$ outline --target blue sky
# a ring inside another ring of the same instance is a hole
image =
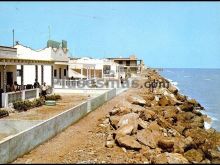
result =
[[[153,67],[196,68],[220,68],[220,2],[0,2],[0,45],[12,46],[12,29],[15,29],[15,40],[21,41],[20,43],[36,49],[44,48],[49,37],[49,25],[51,30],[51,39],[61,41],[62,39],[67,40],[70,51],[73,56],[78,57],[88,56],[96,58],[127,56],[134,54],[143,59],[146,65]]]

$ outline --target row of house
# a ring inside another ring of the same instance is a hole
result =
[[[117,58],[95,59],[90,58],[86,57],[80,58],[74,58],[70,57],[69,52],[66,41],[58,42],[52,40],[48,40],[46,47],[42,49],[38,50],[34,50],[31,48],[18,43],[13,47],[0,46],[0,84],[1,88],[0,101],[0,107],[7,107],[9,104],[18,99],[25,99],[34,98],[38,97],[39,93],[39,89],[33,89],[32,86],[36,80],[41,84],[45,83],[53,88],[57,88],[61,85],[62,87],[64,81],[76,81],[82,79],[86,80],[99,79],[119,79],[121,75],[124,77],[128,72],[132,74],[136,74],[142,70],[144,64],[142,60],[138,60],[134,55],[129,58]],[[22,90],[16,91],[11,91],[11,87],[15,80]]]

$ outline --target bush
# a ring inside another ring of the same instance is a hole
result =
[[[39,107],[43,105],[44,104],[44,100],[41,98],[37,99],[36,99],[32,101],[32,107]]]
[[[19,111],[26,111],[32,108],[42,106],[44,104],[44,100],[40,98],[38,99],[36,99],[32,101],[27,100],[21,101],[17,101],[13,103],[14,109],[18,110]]]
[[[59,100],[61,99],[61,96],[60,95],[52,94],[54,95],[50,95],[46,96],[46,100],[56,100],[54,101]]]
[[[31,101],[27,100],[25,100],[23,106],[23,110],[26,111],[29,109],[30,109],[34,106],[31,105],[33,105]]]
[[[9,116],[9,112],[5,110],[0,110],[0,118],[7,116]]]
[[[60,100],[61,98],[61,96],[59,95],[55,95],[56,100]]]
[[[24,105],[23,101],[17,101],[13,103],[14,109],[18,110],[19,111],[23,110],[23,103]]]

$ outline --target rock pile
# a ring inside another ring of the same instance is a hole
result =
[[[171,85],[169,88],[155,88],[153,92],[148,89],[141,88],[138,95],[131,96],[127,99],[131,104],[135,104],[135,107],[116,106],[111,110],[102,123],[107,133],[106,147],[110,148],[116,146],[122,147],[124,151],[133,151],[138,152],[143,159],[143,162],[146,161],[150,163],[220,163],[220,134],[213,129],[212,128],[207,130],[204,127],[204,116],[200,112],[203,108],[196,100],[188,98],[179,93],[176,87]],[[146,81],[154,80],[163,81],[168,81],[162,77],[154,70],[148,70],[145,77],[150,78]]]

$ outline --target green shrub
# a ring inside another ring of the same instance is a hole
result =
[[[43,105],[44,104],[44,100],[41,98],[37,99],[36,99],[32,101],[32,107],[39,107]]]
[[[13,103],[14,109],[18,110],[19,111],[23,110],[23,101],[17,101]]]
[[[38,107],[44,105],[44,100],[40,98],[35,100],[36,102],[35,108],[36,107]]]
[[[61,96],[60,95],[52,94],[54,95],[50,95],[46,96],[46,100],[56,100],[54,101],[61,99]]]
[[[60,95],[55,95],[56,100],[58,100],[62,99]]]
[[[9,112],[5,110],[0,110],[0,118],[7,116],[9,116]]]
[[[28,100],[24,100],[23,109],[24,111],[28,111],[27,110],[32,108],[33,106],[32,102]]]
[[[14,109],[18,110],[19,111],[26,111],[32,108],[42,106],[44,104],[44,100],[41,98],[37,99],[36,99],[32,101],[27,100],[21,101],[17,101],[13,103],[14,107]]]

